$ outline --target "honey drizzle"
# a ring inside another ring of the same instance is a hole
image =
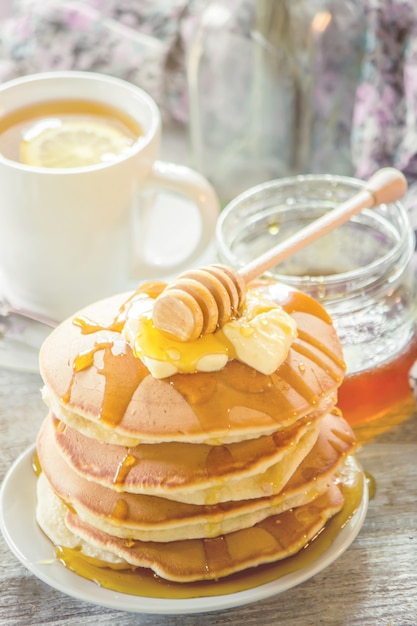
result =
[[[263,565],[213,581],[204,581],[192,583],[177,583],[165,580],[156,575],[150,569],[126,567],[120,570],[120,565],[110,566],[106,563],[84,556],[75,549],[63,548],[59,546],[55,548],[57,559],[69,569],[81,576],[111,590],[138,596],[171,599],[180,599],[218,596],[242,591],[277,580],[287,575],[312,565],[332,544],[359,507],[365,486],[362,473],[357,472],[355,477],[344,484],[339,485],[342,490],[345,502],[342,510],[329,520],[322,531],[303,549],[293,556],[269,565]],[[225,550],[225,542],[219,538],[204,540],[204,549],[207,571],[214,567],[215,559],[223,560],[228,558],[228,554]]]
[[[265,384],[259,389],[253,390],[247,388],[246,393],[241,387],[240,369],[235,361],[230,361],[227,368],[219,372],[204,373],[200,372],[191,376],[176,375],[166,380],[181,394],[192,407],[200,423],[203,430],[209,432],[214,429],[228,427],[230,423],[230,407],[244,407],[258,412],[262,411],[274,421],[281,424],[293,420],[293,416],[297,413],[296,408],[293,404],[289,405],[290,411],[286,413],[284,422],[282,421],[283,409],[283,395],[275,385],[272,377],[261,374],[258,377],[264,377]]]
[[[71,395],[76,376],[80,372],[90,368],[94,365],[95,355],[99,352],[103,352],[103,367],[97,367],[98,374],[103,375],[105,380],[104,396],[98,416],[101,422],[109,425],[116,426],[121,422],[130,403],[133,395],[143,378],[148,375],[148,371],[139,359],[135,358],[129,344],[124,344],[125,352],[120,354],[114,354],[114,340],[96,341],[91,349],[76,355],[73,365],[73,372],[68,389],[62,397],[62,401],[67,404],[71,399]],[[85,318],[79,317],[74,319],[74,324],[80,327],[83,334],[89,334],[104,330],[111,331],[120,335],[121,321],[117,318],[110,325],[105,327],[91,322]]]
[[[78,326],[81,330],[82,334],[85,335],[92,334],[101,331],[107,331],[122,332],[125,321],[118,316],[113,321],[110,325],[106,326],[101,325],[91,320],[85,316],[76,316],[72,322],[74,326]]]
[[[101,422],[114,426],[118,425],[122,420],[136,390],[143,378],[148,375],[148,372],[140,360],[135,358],[131,349],[127,345],[127,349],[125,354],[114,356],[110,347],[106,348],[104,354],[104,363],[103,368],[98,369],[98,373],[105,377],[105,391],[99,417]]]
[[[73,365],[73,372],[68,389],[61,399],[66,405],[70,402],[72,389],[75,382],[76,374],[94,366],[94,360],[97,352],[104,351],[103,365],[101,369],[97,368],[98,373],[104,376],[105,380],[104,399],[98,416],[103,423],[117,426],[121,421],[136,389],[148,372],[140,360],[135,358],[129,344],[125,344],[125,353],[114,355],[112,351],[115,341],[96,341],[91,349],[76,355]],[[106,325],[99,324],[83,315],[77,316],[72,321],[73,325],[78,327],[83,335],[89,335],[102,331],[114,333],[120,337],[125,321],[123,314],[129,302],[140,294],[146,294],[154,298],[165,288],[165,283],[155,282],[140,286],[128,300],[123,303],[116,316],[110,324]]]
[[[115,475],[112,481],[113,485],[123,485],[130,471],[137,463],[138,459],[127,451],[125,455],[118,465]]]
[[[203,540],[203,545],[205,557],[205,569],[207,573],[220,568],[225,568],[231,565],[232,559],[227,546],[227,542],[224,536],[206,539]]]
[[[311,405],[318,405],[318,397],[312,393],[308,385],[304,383],[302,376],[289,365],[288,361],[283,363],[277,372],[270,376],[262,374],[253,370],[251,378],[250,368],[232,360],[226,368],[218,372],[205,373],[201,372],[188,377],[181,375],[176,375],[166,379],[187,401],[193,408],[204,430],[213,429],[217,420],[220,427],[228,424],[230,407],[244,406],[255,411],[262,411],[278,424],[283,425],[293,421],[294,417],[309,409]],[[291,400],[288,393],[291,386],[296,396],[301,396],[305,402],[297,401],[299,411],[295,403],[296,399]],[[332,380],[340,380],[341,374],[332,370]],[[316,364],[318,359],[312,355]],[[325,366],[327,372],[329,367]]]
[[[230,472],[234,466],[234,462],[232,454],[226,445],[221,445],[219,446],[212,446],[207,456],[205,465],[207,476],[218,476]]]
[[[290,365],[287,361],[282,364],[279,370],[280,376],[291,385],[293,389],[309,403],[313,406],[317,405],[318,401],[318,397],[314,394],[311,393],[311,388],[303,381],[302,375],[298,375]]]
[[[121,314],[124,313],[130,304],[139,296],[144,295],[148,296],[153,299],[155,299],[160,295],[167,285],[167,282],[155,281],[149,281],[139,286],[128,298],[121,306],[119,310]]]
[[[127,502],[123,498],[119,498],[116,502],[114,508],[112,512],[112,519],[115,519],[121,521],[127,519],[129,511]]]
[[[320,349],[325,355],[330,357],[337,367],[338,371],[329,367],[324,360],[320,359],[306,344],[296,340],[292,345],[292,349],[301,355],[316,363],[324,371],[337,383],[341,382],[343,378],[342,373],[344,370],[344,362],[337,359],[331,353],[327,353],[321,343],[320,345]],[[308,341],[311,345],[315,344],[314,338],[308,335]],[[307,338],[307,335],[301,331],[299,334],[299,340],[303,335]],[[304,343],[307,340],[303,339]]]
[[[345,363],[343,359],[339,358],[323,343],[317,340],[317,338],[306,332],[298,328],[298,338],[308,345],[309,344],[320,351],[334,363],[336,367],[344,372],[345,368]],[[306,350],[306,356],[311,355],[312,360],[316,361],[321,367],[327,371],[327,367],[321,360],[317,361],[317,357],[312,355],[314,353],[309,352],[307,346],[302,346],[299,342],[295,342],[295,349],[303,354],[302,350]],[[327,372],[332,375],[332,369]],[[340,381],[340,376],[334,380]]]

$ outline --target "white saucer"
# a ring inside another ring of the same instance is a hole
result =
[[[138,613],[161,614],[180,614],[209,612],[239,606],[264,599],[285,591],[309,579],[335,561],[351,544],[359,532],[365,519],[368,503],[367,489],[365,487],[362,501],[357,511],[342,529],[331,546],[320,555],[318,559],[307,566],[273,581],[247,590],[225,595],[184,599],[167,599],[128,595],[103,588],[73,573],[56,560],[52,545],[39,528],[35,520],[36,496],[36,476],[32,468],[32,459],[34,451],[33,445],[18,458],[7,473],[0,491],[0,527],[7,543],[12,551],[28,570],[50,586],[72,597],[109,608]]]
[[[51,331],[51,328],[43,324],[18,316],[11,315],[4,318],[0,318],[0,367],[4,367],[20,371],[35,372],[39,372],[39,350],[43,342]]]

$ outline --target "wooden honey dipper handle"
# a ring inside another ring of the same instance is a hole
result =
[[[212,332],[235,316],[244,299],[247,284],[287,258],[348,220],[363,209],[394,202],[403,197],[407,190],[407,183],[403,173],[393,168],[383,168],[374,174],[360,191],[352,197],[240,269],[239,271],[220,265],[215,265],[186,272],[178,277],[174,283],[168,286],[156,300],[153,309],[153,319],[155,326],[182,341],[190,341],[204,334]]]
[[[246,283],[258,277],[273,267],[348,220],[363,209],[394,202],[403,197],[407,190],[407,182],[403,174],[394,168],[383,168],[374,174],[368,181],[365,187],[352,197],[285,240],[239,270]]]

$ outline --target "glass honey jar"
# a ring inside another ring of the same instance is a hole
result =
[[[410,414],[415,408],[407,374],[417,357],[416,314],[417,310],[417,281],[414,252],[414,235],[407,212],[400,202],[363,210],[347,222],[295,254],[268,273],[269,277],[305,292],[320,301],[332,318],[342,344],[347,368],[347,375],[339,391],[339,406],[350,423],[355,426],[386,415],[406,403]],[[366,183],[350,177],[330,175],[302,175],[263,183],[239,195],[226,206],[219,219],[217,230],[217,246],[220,261],[239,268],[354,195]]]

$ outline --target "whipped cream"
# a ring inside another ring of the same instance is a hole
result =
[[[136,357],[140,358],[155,378],[164,378],[179,373],[211,372],[221,370],[230,359],[235,359],[267,375],[272,374],[286,358],[290,347],[297,334],[296,322],[281,307],[255,290],[248,290],[239,318],[230,321],[214,333],[204,335],[193,341],[181,342],[156,328],[152,321],[152,309],[154,300],[145,294],[140,294],[132,300],[126,313],[126,320],[123,332],[125,338],[131,346]]]

